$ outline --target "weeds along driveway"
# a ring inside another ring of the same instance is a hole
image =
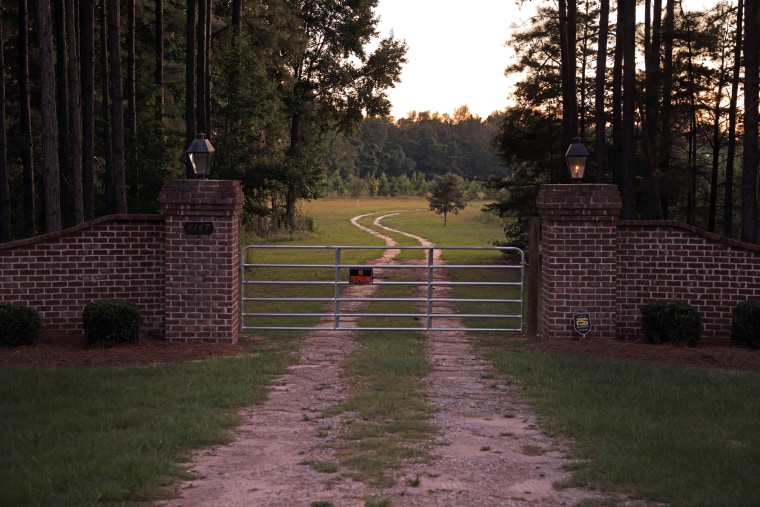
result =
[[[476,353],[470,336],[463,332],[427,332],[426,339],[431,370],[424,380],[427,400],[437,410],[430,421],[437,429],[427,444],[429,459],[406,461],[400,468],[386,472],[396,481],[392,486],[380,487],[351,479],[339,465],[337,454],[347,427],[357,421],[357,414],[346,412],[326,416],[325,411],[346,400],[351,393],[343,375],[345,362],[358,346],[353,331],[314,330],[302,340],[299,360],[275,383],[266,402],[241,410],[242,424],[234,430],[230,444],[196,451],[186,468],[197,477],[177,486],[177,498],[156,502],[160,506],[338,506],[392,505],[397,506],[571,506],[584,499],[599,497],[594,492],[574,489],[555,490],[553,484],[569,477],[562,468],[569,463],[564,457],[565,443],[548,438],[536,428],[534,416],[519,397],[519,390],[507,381],[491,376],[489,364]],[[358,224],[359,216],[352,221],[363,229],[384,239],[390,248],[395,244],[391,238]],[[373,285],[351,287],[361,297],[372,294]],[[387,249],[382,260],[389,263],[399,250]],[[422,245],[430,245],[422,238],[416,238]],[[373,222],[380,228],[381,216]]]

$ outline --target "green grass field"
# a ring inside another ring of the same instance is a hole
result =
[[[119,505],[153,498],[174,477],[185,476],[179,463],[186,459],[193,448],[227,442],[229,428],[238,422],[236,409],[262,400],[274,375],[280,374],[291,359],[289,351],[293,341],[281,340],[258,347],[254,355],[130,368],[9,368],[0,371],[0,506],[60,506]]]
[[[0,373],[0,506],[71,505],[131,505],[155,498],[176,478],[185,476],[181,464],[193,448],[227,441],[229,429],[237,422],[237,408],[262,400],[272,379],[289,364],[300,333],[271,332],[248,356],[130,368],[5,368]],[[579,458],[570,484],[607,491],[611,499],[585,505],[619,505],[616,495],[633,497],[648,506],[652,501],[675,506],[760,506],[760,400],[760,375],[668,367],[622,360],[528,352],[520,339],[497,333],[476,334],[484,354],[492,360],[495,373],[521,386],[545,431],[573,439],[573,456]],[[365,414],[365,422],[343,438],[371,438],[377,454],[346,453],[338,463],[314,464],[347,471],[360,480],[369,474],[382,482],[382,470],[398,466],[400,444],[416,443],[426,430],[428,409],[418,381],[426,370],[424,343],[416,332],[404,333],[390,341],[365,331],[361,340],[367,343],[350,360],[346,373],[355,389],[345,405],[334,410],[354,410]],[[480,215],[478,203],[449,218],[447,226],[418,199],[312,201],[304,209],[316,219],[317,233],[280,244],[358,245],[373,240],[348,223],[351,216],[400,211],[382,223],[394,228],[418,234],[440,245],[486,245],[502,236],[498,220]],[[399,414],[394,420],[372,418],[375,406],[392,406]],[[489,262],[460,252],[455,261]],[[398,389],[416,394],[398,400]]]

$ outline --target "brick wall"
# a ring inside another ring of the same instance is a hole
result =
[[[703,338],[729,339],[733,308],[740,302],[750,299],[760,299],[760,247],[728,239],[679,222],[671,221],[620,221],[617,249],[618,262],[617,287],[618,337],[627,339],[641,337],[641,307],[653,299],[681,299],[697,307],[703,322]]]
[[[126,299],[139,305],[143,319],[143,335],[175,341],[237,342],[239,329],[239,217],[243,201],[240,182],[225,180],[167,180],[161,191],[162,215],[122,215],[102,217],[73,228],[0,245],[0,303],[21,303],[36,309],[41,315],[44,333],[81,333],[83,308],[92,301],[108,298]],[[188,233],[185,224],[210,223],[214,231],[198,234]]]
[[[698,308],[703,322],[703,339],[729,339],[732,313],[737,303],[750,299],[760,299],[760,245],[751,245],[728,239],[679,222],[671,221],[618,221],[621,203],[617,187],[613,185],[543,185],[536,202],[542,219],[542,308],[541,336],[547,338],[579,337],[572,327],[572,314],[589,312],[594,327],[588,337],[642,338],[640,309],[650,301],[658,299],[682,299]]]
[[[82,311],[87,304],[98,299],[117,298],[130,300],[139,306],[144,320],[142,328],[147,335],[162,335],[164,324],[164,217],[157,215],[117,215],[99,218],[79,226],[60,231],[0,245],[0,300],[4,303],[22,303],[36,309],[41,315],[44,331],[69,333],[82,331]]]

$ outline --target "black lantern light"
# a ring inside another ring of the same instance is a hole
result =
[[[585,146],[581,142],[580,137],[576,136],[566,151],[565,157],[571,179],[575,182],[579,182],[583,178],[587,159],[589,157],[589,153]]]
[[[206,139],[204,133],[199,133],[189,146],[186,151],[189,157],[194,173],[201,178],[207,178],[210,172],[215,151],[213,146],[210,141]]]

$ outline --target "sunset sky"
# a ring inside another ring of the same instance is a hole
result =
[[[514,0],[471,0],[454,2],[450,0],[379,0],[376,12],[381,18],[379,29],[382,36],[387,36],[392,29],[396,38],[406,40],[409,49],[407,55],[408,63],[404,66],[400,83],[388,93],[393,105],[392,115],[398,119],[404,117],[412,110],[451,113],[457,108],[466,104],[472,113],[485,118],[494,111],[504,109],[508,104],[509,82],[503,75],[513,53],[503,45],[509,37],[511,24],[527,20],[532,12],[532,3],[527,0],[522,8],[518,8]]]
[[[379,26],[380,36],[387,36],[392,29],[396,38],[406,40],[408,47],[407,60],[401,75],[402,82],[387,92],[393,105],[392,114],[397,119],[405,117],[409,111],[427,111],[451,114],[457,107],[467,104],[471,112],[485,119],[493,112],[507,108],[510,83],[504,75],[504,69],[512,62],[513,52],[503,44],[509,39],[512,24],[527,24],[539,0],[524,0],[519,8],[517,0],[379,0],[376,13],[381,19]],[[715,4],[718,0],[689,0],[686,10],[702,10]]]

